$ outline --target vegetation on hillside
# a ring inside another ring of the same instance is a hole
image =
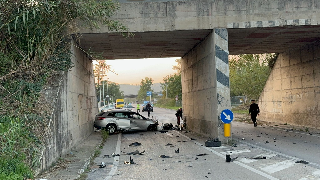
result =
[[[77,32],[80,27],[77,22],[81,21],[83,26],[87,28],[96,28],[100,25],[108,26],[110,30],[123,31],[127,30],[124,26],[117,22],[109,19],[115,12],[118,8],[118,4],[108,0],[104,1],[88,0],[0,0],[0,7],[0,103],[0,141],[1,145],[0,150],[0,179],[22,179],[33,178],[35,170],[39,167],[41,152],[44,146],[43,141],[46,137],[48,122],[50,120],[52,109],[41,94],[42,89],[51,82],[53,78],[66,71],[72,67],[70,56],[71,39],[78,40]]]
[[[139,102],[144,101],[151,101],[149,96],[147,96],[147,92],[150,91],[151,91],[153,97],[153,90],[151,88],[152,85],[154,80],[152,78],[146,77],[144,78],[146,79],[142,79],[140,85],[140,90],[139,88],[137,99]]]
[[[270,74],[271,69],[270,65],[273,65],[275,60],[277,56],[276,54],[260,54],[262,55],[254,54],[244,54],[242,55],[236,56],[229,61],[230,67],[230,92],[231,96],[245,96],[249,99],[258,99],[263,90],[263,89]]]

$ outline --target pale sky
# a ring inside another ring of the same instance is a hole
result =
[[[172,69],[174,65],[178,64],[174,61],[179,58],[179,57],[172,58],[160,58],[138,59],[133,59],[111,60],[106,60],[106,64],[111,65],[111,70],[114,70],[118,75],[108,71],[106,79],[107,77],[110,81],[121,84],[128,84],[139,85],[142,79],[146,77],[152,78],[155,81],[152,83],[158,83],[163,82],[163,77],[170,74],[175,74],[173,73],[177,72]]]

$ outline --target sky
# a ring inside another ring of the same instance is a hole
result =
[[[123,84],[140,85],[141,80],[147,77],[151,78],[155,81],[152,83],[158,83],[163,82],[163,77],[170,74],[174,74],[173,66],[177,64],[175,61],[178,57],[172,58],[160,58],[138,59],[133,59],[111,60],[106,60],[106,64],[111,65],[111,69],[116,73],[108,72],[106,78],[111,81],[116,83]]]

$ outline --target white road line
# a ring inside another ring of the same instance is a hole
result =
[[[238,161],[234,161],[232,162],[240,166],[260,175],[271,180],[278,180],[278,179],[261,171],[251,167]],[[213,150],[213,148],[211,148],[207,147],[200,143],[196,141],[194,141],[195,143],[196,144],[218,156],[222,158],[225,158],[225,155],[222,155],[222,154],[218,152]],[[183,136],[188,139],[190,139],[189,137],[185,135],[178,132],[181,136]]]
[[[233,151],[221,152],[221,154],[226,155],[228,152],[228,154],[232,154],[232,155],[244,153],[248,152],[252,152],[248,149],[246,150],[241,150]]]
[[[291,167],[295,165],[295,162],[291,160],[287,160],[285,161],[284,161],[273,164],[272,165],[261,168],[260,169],[266,172],[271,174],[277,172]]]
[[[300,180],[305,180],[316,179],[320,179],[320,170],[313,172],[312,175],[309,175],[303,178],[299,179]]]
[[[108,172],[108,176],[103,180],[108,180],[112,178],[115,174],[117,172],[117,168],[119,164],[119,156],[115,156],[114,159],[113,165],[109,173]],[[115,154],[120,154],[121,139],[122,133],[119,133],[118,136],[117,144],[116,147]]]

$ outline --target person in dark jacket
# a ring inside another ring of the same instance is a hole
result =
[[[150,117],[151,105],[149,102],[146,106],[146,108],[148,112],[148,117]]]
[[[177,120],[177,124],[179,127],[180,123],[180,119],[182,118],[182,108],[179,108],[176,113],[175,116],[176,114]]]
[[[251,119],[253,122],[255,128],[257,125],[256,118],[258,114],[259,116],[260,110],[258,104],[255,103],[255,100],[251,100],[251,104],[249,110],[249,114],[251,114]]]

